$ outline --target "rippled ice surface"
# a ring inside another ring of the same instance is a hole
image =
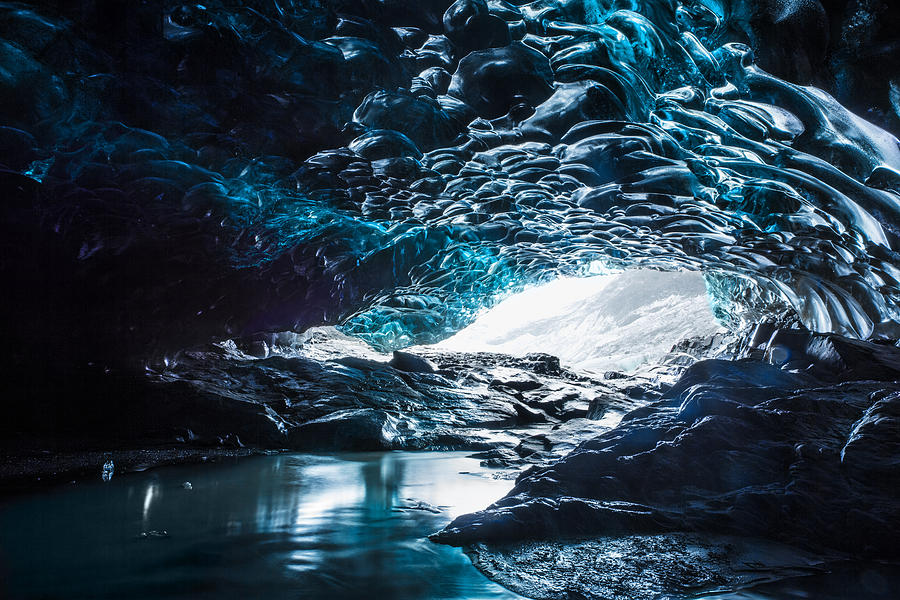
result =
[[[7,501],[0,508],[0,598],[238,598],[507,599],[520,598],[483,577],[460,550],[431,543],[425,537],[457,515],[483,507],[507,492],[513,482],[494,479],[473,460],[460,453],[378,453],[329,456],[288,455],[254,458],[226,464],[174,467],[114,478],[110,483],[77,484]],[[141,534],[166,531],[167,537]],[[189,480],[192,490],[182,487]]]

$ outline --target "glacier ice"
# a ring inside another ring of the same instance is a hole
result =
[[[0,7],[0,58],[7,101],[0,108],[0,174],[11,199],[4,217],[4,276],[22,313],[8,325],[23,354],[52,337],[71,361],[85,354],[110,363],[172,355],[193,344],[262,332],[335,325],[383,350],[441,341],[470,324],[479,313],[510,293],[551,280],[588,275],[597,261],[613,268],[703,272],[717,317],[729,327],[790,314],[812,330],[865,338],[897,338],[900,156],[896,137],[865,119],[889,125],[887,113],[850,111],[852,93],[810,72],[825,59],[817,41],[824,25],[818,3],[644,0],[489,2],[477,0],[410,2],[239,2],[179,3],[152,0],[131,11],[85,0],[64,4],[50,1]],[[870,13],[891,24],[892,11],[859,8],[853,17],[833,24],[848,33],[838,45],[878,53],[885,30],[873,20],[869,34],[852,25]],[[849,49],[827,68],[862,82],[873,78]]]

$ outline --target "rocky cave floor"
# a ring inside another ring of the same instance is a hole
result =
[[[285,333],[208,345],[184,352],[168,366],[138,374],[97,369],[40,378],[29,374],[13,376],[25,396],[16,419],[8,422],[6,459],[0,472],[6,482],[27,487],[39,478],[55,481],[97,476],[104,461],[112,459],[118,472],[144,469],[156,465],[274,451],[473,450],[488,466],[510,470],[559,458],[599,431],[611,428],[627,411],[660,397],[694,356],[724,339],[693,340],[675,348],[662,364],[635,375],[613,372],[598,375],[567,370],[554,355],[532,354],[519,358],[503,354],[446,352],[419,346],[415,352],[380,353],[332,328],[316,328],[303,335]],[[52,411],[53,389],[65,389],[72,399],[59,411]],[[59,379],[72,376],[65,385]]]
[[[552,356],[444,352],[422,347],[385,356],[329,328],[210,345],[185,352],[164,368],[139,374],[88,372],[61,387],[54,376],[38,379],[19,372],[23,392],[18,418],[8,421],[2,476],[6,489],[23,489],[44,482],[99,477],[103,463],[113,460],[116,474],[166,464],[281,451],[470,450],[499,476],[517,479],[508,495],[482,511],[460,517],[432,537],[435,542],[464,546],[479,569],[508,588],[534,598],[648,598],[738,587],[826,569],[848,559],[896,560],[900,522],[900,389],[900,351],[896,347],[763,325],[743,341],[721,337],[680,342],[659,365],[632,373],[573,373]],[[66,391],[73,400],[54,416],[39,402],[49,388]]]

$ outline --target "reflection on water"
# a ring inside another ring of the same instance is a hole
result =
[[[0,598],[235,598],[510,599],[519,597],[486,580],[458,549],[432,544],[424,536],[442,527],[456,515],[481,508],[506,493],[512,482],[494,480],[462,453],[376,453],[332,456],[287,455],[247,459],[227,464],[166,468],[147,473],[114,478],[110,483],[78,484],[8,501],[0,509]]]

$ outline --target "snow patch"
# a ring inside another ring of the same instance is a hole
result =
[[[473,323],[450,338],[432,346],[436,349],[466,352],[496,352],[520,356],[533,352],[544,352],[557,356],[569,367],[600,372],[608,370],[632,371],[641,365],[659,360],[679,341],[686,338],[708,336],[725,331],[714,317],[708,298],[703,274],[696,272],[666,272],[650,270],[629,270],[585,278],[560,278],[549,283],[527,289],[502,301],[479,316]]]

